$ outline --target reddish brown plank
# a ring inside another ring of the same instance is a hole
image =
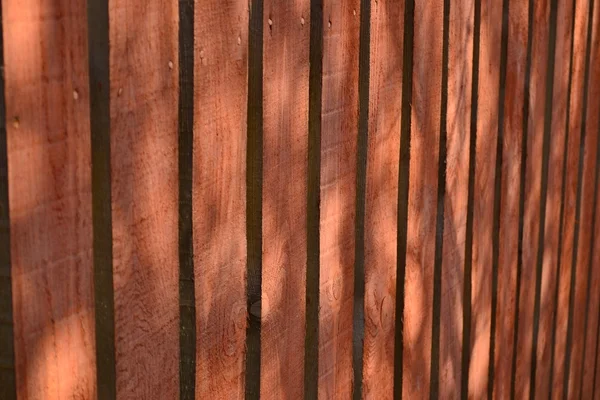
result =
[[[514,335],[518,254],[520,183],[522,148],[524,96],[527,61],[528,17],[528,0],[510,1],[509,10],[507,61],[504,105],[505,109],[504,118],[502,174],[501,181],[499,247],[497,300],[495,342],[495,359],[493,395],[494,399],[510,398],[512,358],[514,350]]]
[[[546,0],[534,2],[531,52],[531,72],[529,86],[529,113],[528,117],[526,174],[524,198],[524,209],[522,254],[521,287],[519,311],[519,328],[516,346],[517,351],[515,385],[515,394],[517,398],[525,398],[530,394],[532,353],[534,306],[536,282],[536,268],[539,237],[540,213],[541,174],[542,166],[542,150],[544,130],[544,109],[546,93],[547,56],[548,50],[550,1]]]
[[[595,209],[594,214],[595,218],[594,229],[590,231],[591,238],[589,268],[591,268],[589,284],[590,286],[586,321],[587,326],[586,341],[584,345],[582,378],[581,383],[582,398],[593,398],[594,372],[597,352],[596,343],[598,332],[598,321],[600,305],[600,245],[599,236],[596,232],[600,232],[600,203],[598,194],[594,192]],[[589,132],[598,132],[600,125],[598,110],[600,109],[600,7],[595,1],[595,8],[593,16],[593,27],[591,48],[590,73],[588,109],[588,124],[587,128]],[[597,187],[599,176],[595,175],[594,181],[589,184]],[[599,154],[596,154],[596,162]]]
[[[478,398],[483,397],[487,390],[490,342],[491,305],[492,287],[492,238],[494,194],[494,183],[498,129],[499,83],[502,19],[502,2],[493,0],[481,0],[480,52],[478,97],[477,134],[475,164],[473,219],[472,269],[471,283],[472,287],[471,306],[472,311],[469,376],[468,391],[469,397]]]
[[[590,55],[590,71],[589,80],[586,84],[588,92],[587,112],[586,131],[586,157],[589,150],[590,165],[585,167],[590,169],[584,172],[582,195],[585,199],[580,228],[580,252],[581,262],[585,263],[583,267],[584,272],[581,278],[588,286],[583,303],[579,303],[579,281],[576,290],[576,310],[580,310],[585,320],[580,332],[574,331],[574,346],[577,339],[580,353],[578,362],[573,352],[571,371],[572,377],[577,381],[570,383],[578,389],[575,393],[581,392],[579,398],[592,398],[593,378],[595,363],[598,311],[600,290],[600,270],[598,266],[596,255],[598,248],[594,246],[595,237],[599,227],[598,223],[593,224],[594,213],[597,185],[597,149],[599,124],[600,96],[600,37],[599,32],[600,4],[594,2],[593,16],[589,16],[592,24]],[[582,252],[589,253],[586,257]],[[595,232],[590,230],[595,226]]]
[[[433,282],[437,202],[438,151],[440,126],[443,13],[443,0],[429,2],[416,2],[414,10],[414,36],[413,87],[410,167],[405,288],[403,371],[403,398],[429,398],[432,330]]]
[[[402,57],[404,0],[387,0],[372,3],[371,16],[369,127],[367,150],[367,164],[365,226],[365,327],[363,370],[363,398],[368,399],[392,399],[394,371],[394,341],[396,284],[398,187],[402,85]]]
[[[575,299],[573,311],[573,330],[568,394],[570,398],[580,398],[581,386],[582,362],[585,356],[584,351],[585,330],[591,330],[589,325],[585,326],[586,313],[585,312],[588,299],[589,271],[590,266],[592,214],[594,206],[594,196],[597,149],[600,102],[599,56],[598,51],[598,13],[600,6],[599,2],[594,2],[594,8],[588,22],[592,24],[591,41],[587,42],[592,46],[586,50],[589,52],[589,78],[584,84],[588,92],[586,104],[581,105],[588,108],[582,126],[585,143],[584,144],[582,185],[580,202],[579,239],[576,264]]]
[[[542,275],[540,298],[539,330],[537,342],[536,366],[535,387],[536,398],[548,398],[551,384],[551,349],[554,330],[554,314],[556,309],[555,294],[557,287],[557,278],[559,235],[559,231],[561,219],[562,181],[565,154],[566,114],[567,109],[572,22],[572,13],[573,5],[572,1],[559,1],[557,10],[556,43],[554,61],[554,82],[553,93],[546,94],[553,96],[550,139],[550,151],[548,165],[548,180],[545,221],[540,221],[544,226],[545,233],[543,246]]]
[[[449,21],[448,66],[448,102],[447,111],[446,188],[444,207],[444,228],[441,293],[440,350],[440,398],[455,398],[459,395],[462,375],[461,366],[463,327],[463,294],[465,249],[469,175],[472,77],[474,19],[474,0],[451,3]]]
[[[575,25],[573,29],[573,56],[571,62],[571,92],[569,101],[568,122],[568,136],[565,193],[564,202],[565,211],[563,224],[561,257],[559,267],[560,280],[558,302],[556,307],[557,315],[556,337],[554,351],[555,363],[553,372],[551,389],[553,399],[563,398],[566,346],[571,278],[575,221],[576,196],[577,192],[579,152],[581,135],[582,101],[584,82],[584,66],[586,47],[587,26],[589,6],[589,0],[575,0]]]
[[[17,1],[2,1],[7,115],[7,137],[12,276],[17,392],[19,399],[78,398],[92,398],[96,397],[92,261],[91,188],[88,75],[87,54],[86,8],[83,2],[37,0]]]
[[[115,307],[115,329],[117,396],[125,398],[177,398],[179,391],[178,215],[178,134],[177,111],[178,87],[177,2],[167,1],[111,0],[109,4],[110,28],[112,216]]]
[[[261,344],[261,399],[303,398],[304,365],[306,245],[307,154],[308,136],[308,92],[309,52],[309,0],[300,0],[289,2],[267,0],[264,4],[264,65],[263,80],[264,95],[263,168],[263,238]]]
[[[195,9],[194,139],[193,154],[193,207],[194,267],[195,271],[197,351],[196,398],[241,399],[244,395],[244,366],[246,315],[246,191],[246,113],[247,89],[248,5],[244,0],[212,0]]]
[[[325,0],[323,14],[324,39],[323,58],[320,193],[320,279],[319,352],[319,399],[350,398],[352,394],[352,326],[353,306],[356,188],[356,163],[358,112],[358,69],[360,9],[359,1]]]

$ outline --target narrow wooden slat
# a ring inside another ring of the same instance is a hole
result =
[[[536,359],[535,393],[538,398],[549,398],[552,369],[551,355],[555,332],[555,318],[557,295],[561,278],[558,267],[559,263],[559,236],[564,214],[563,207],[563,180],[567,142],[566,129],[571,47],[572,35],[572,19],[573,1],[559,1],[557,12],[556,43],[554,59],[549,60],[555,64],[553,77],[554,81],[553,92],[546,94],[553,96],[553,102],[550,130],[550,151],[548,165],[548,180],[545,221],[540,221],[544,227],[545,233],[543,247],[543,252],[540,300],[539,333],[537,337],[537,353],[533,355]]]
[[[410,147],[410,167],[408,205],[408,218],[404,300],[403,398],[429,398],[431,355],[434,261],[437,202],[438,149],[439,141],[441,96],[443,9],[443,0],[431,2],[414,2],[414,45],[412,107],[412,117]]]
[[[518,254],[519,209],[520,187],[519,183],[522,150],[524,95],[527,60],[528,18],[528,0],[521,0],[509,2],[507,65],[505,86],[502,152],[503,157],[502,164],[499,240],[498,246],[498,277],[496,319],[495,339],[493,389],[492,398],[497,399],[509,398],[510,393],[512,356],[514,349],[515,306]]]
[[[471,97],[475,0],[450,3],[448,57],[448,95],[447,116],[446,185],[444,205],[444,226],[441,295],[440,348],[440,364],[439,371],[440,390],[439,394],[441,398],[454,398],[460,393],[461,377],[461,363],[463,328],[463,299],[464,267],[468,194],[470,150]]]
[[[592,202],[591,226],[589,236],[588,274],[586,279],[588,283],[583,340],[582,361],[580,375],[580,399],[592,398],[593,390],[594,370],[597,350],[596,341],[598,334],[598,321],[600,305],[600,259],[598,255],[600,248],[597,244],[597,234],[600,224],[598,220],[598,184],[600,177],[600,165],[599,150],[600,140],[597,136],[600,132],[600,25],[600,2],[595,2],[592,24],[593,28],[592,35],[590,64],[591,63],[590,79],[589,83],[588,118],[587,128],[589,132],[596,136],[596,157],[592,161],[594,172],[594,179],[588,183],[594,192],[591,196]]]
[[[17,397],[16,384],[14,347],[13,312],[10,249],[10,232],[8,186],[7,151],[7,135],[5,89],[5,78],[3,73],[0,77],[0,294],[0,362],[2,366],[0,370],[0,397],[11,400]],[[2,23],[2,9],[0,5],[0,67],[4,68],[4,47]]]
[[[309,29],[307,24],[301,22],[310,20],[308,0],[289,2],[267,0],[264,4],[264,56],[264,78],[263,185],[263,255],[261,317],[261,398],[268,399],[291,398],[301,398],[303,394],[304,373],[305,311],[307,167],[308,125]]]
[[[323,8],[323,43],[321,127],[320,184],[320,294],[319,334],[319,398],[352,398],[352,352],[353,280],[355,237],[356,161],[358,117],[358,69],[360,4],[358,0],[347,1],[325,0]]]
[[[522,247],[521,291],[518,316],[519,320],[519,327],[516,345],[517,353],[515,384],[515,394],[519,399],[530,394],[533,339],[534,308],[536,281],[536,267],[539,237],[540,213],[540,205],[542,169],[544,122],[544,109],[546,94],[546,81],[550,1],[546,0],[533,2],[533,16],[531,54],[531,72],[529,84],[529,119],[527,131],[527,141],[526,178],[524,196],[524,211]]]
[[[130,398],[176,398],[179,393],[179,340],[178,203],[178,116],[178,4],[174,1],[159,1],[155,2],[111,0],[109,4],[110,34],[111,145],[113,254],[115,305],[115,343],[116,349],[117,397]]]
[[[587,15],[589,0],[574,0],[572,15],[572,24],[570,72],[570,89],[567,94],[567,111],[566,134],[568,138],[565,171],[563,230],[560,232],[562,244],[559,248],[561,252],[558,266],[559,270],[558,293],[556,308],[556,315],[555,338],[551,366],[551,379],[550,392],[553,399],[562,398],[563,394],[564,382],[569,311],[569,299],[571,295],[573,243],[575,230],[575,220],[576,196],[578,181],[579,150],[581,137],[580,133],[582,109],[581,104],[584,85],[583,79],[587,28]]]
[[[195,9],[195,74],[193,176],[193,203],[194,261],[197,313],[196,398],[237,399],[244,397],[244,368],[246,317],[246,131],[248,16],[247,2],[238,0],[216,1],[207,3]]]
[[[471,310],[472,316],[469,349],[471,353],[469,368],[468,392],[469,397],[478,398],[484,396],[487,390],[490,345],[492,280],[492,234],[494,195],[494,172],[496,161],[498,127],[500,63],[501,59],[502,1],[481,0],[480,50],[477,128],[477,138],[475,158],[475,171],[473,217],[473,230],[471,292]]]
[[[580,214],[575,219],[579,222],[578,233],[577,254],[573,257],[575,272],[574,302],[571,309],[572,317],[572,336],[567,339],[567,351],[569,351],[569,343],[573,343],[570,349],[570,361],[568,381],[568,398],[580,399],[582,379],[581,378],[584,356],[584,349],[586,338],[586,329],[589,329],[586,322],[586,306],[588,301],[590,280],[590,255],[592,220],[593,216],[596,162],[597,152],[600,94],[600,81],[597,74],[598,57],[596,40],[598,32],[597,24],[598,18],[597,13],[600,2],[591,0],[588,14],[588,19],[586,63],[584,77],[584,95],[582,105],[583,109],[582,124],[582,146],[583,152],[580,151],[580,169],[581,177],[579,199]]]
[[[365,330],[364,353],[364,399],[392,399],[394,377],[394,343],[397,249],[398,176],[399,166],[401,105],[402,93],[402,57],[404,0],[389,0],[372,3],[370,24],[371,34],[370,52],[369,113],[365,225]]]
[[[592,235],[592,242],[593,256],[590,261],[593,272],[591,298],[588,312],[590,321],[588,326],[590,330],[587,344],[586,344],[584,372],[583,379],[582,393],[589,398],[594,398],[597,390],[597,368],[600,340],[600,291],[597,286],[600,285],[600,268],[597,267],[600,265],[600,235]],[[596,193],[595,216],[595,228],[600,227],[600,204],[599,197]],[[597,174],[595,185],[600,186],[600,169],[597,164]]]
[[[91,185],[89,115],[85,4],[66,1],[3,1],[3,16],[7,117],[9,122],[7,136],[12,276],[17,392],[19,398],[92,398],[96,396],[92,270]]]

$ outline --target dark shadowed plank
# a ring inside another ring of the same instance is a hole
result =
[[[355,237],[356,161],[358,114],[358,63],[359,41],[359,1],[326,0],[323,4],[323,26],[322,107],[320,183],[320,296],[319,337],[319,399],[350,398],[352,391],[352,334],[354,257]]]
[[[195,32],[195,74],[193,176],[193,203],[194,261],[197,313],[196,398],[239,399],[244,397],[244,367],[246,316],[246,136],[248,19],[248,2],[237,0],[205,2],[202,7],[196,7]]]
[[[364,353],[364,399],[391,399],[393,394],[395,306],[396,286],[397,244],[398,179],[402,82],[402,55],[404,2],[400,0],[388,0],[372,3],[370,26],[371,32],[370,55],[369,124],[367,154],[366,208],[365,215],[365,330]]]
[[[261,318],[261,398],[268,399],[301,398],[303,394],[304,370],[306,242],[308,115],[309,27],[306,21],[310,20],[308,0],[289,2],[266,0],[264,4],[263,28],[264,32],[264,78],[263,189],[263,254]]]
[[[407,248],[406,253],[403,354],[403,398],[429,398],[431,355],[434,261],[436,225],[438,174],[438,147],[439,143],[442,71],[443,1],[439,0],[432,2],[415,2],[414,13],[414,45],[412,113],[408,207]]]
[[[90,143],[85,4],[66,1],[3,1],[6,96],[8,126],[7,139],[13,299],[16,369],[18,398],[26,399],[67,398],[92,398],[96,395],[92,274],[91,151]]]
[[[114,288],[115,292],[115,332],[117,387],[117,396],[125,398],[177,398],[179,390],[178,181],[178,40],[178,2],[164,0],[156,2],[111,0],[109,4],[110,20],[111,134],[112,208]]]
[[[464,269],[469,173],[469,148],[471,112],[471,97],[474,23],[474,0],[452,2],[450,6],[448,56],[448,99],[446,124],[447,130],[446,169],[446,189],[444,205],[444,229],[441,292],[440,351],[439,371],[440,390],[439,394],[441,398],[455,398],[460,393],[461,375],[461,363],[463,328],[463,296]]]
[[[498,130],[499,90],[500,63],[501,59],[502,2],[491,0],[481,0],[480,54],[478,98],[473,100],[478,102],[476,154],[470,156],[475,157],[475,170],[473,216],[472,272],[471,279],[472,290],[470,299],[472,316],[469,349],[471,353],[469,369],[468,391],[469,397],[480,398],[487,392],[490,344],[492,280],[492,234],[494,195],[494,183]]]
[[[509,2],[508,40],[506,82],[505,80],[503,151],[500,203],[500,220],[497,300],[495,337],[493,399],[507,399],[510,394],[512,356],[514,349],[513,338],[514,334],[518,247],[520,184],[519,186],[522,151],[524,96],[527,61],[528,17],[528,0],[518,0]]]
[[[547,93],[548,96],[553,96],[550,138],[550,149],[548,165],[548,181],[546,203],[546,218],[543,222],[544,235],[540,301],[539,330],[537,342],[536,364],[535,387],[536,397],[547,399],[549,395],[551,382],[551,355],[553,343],[557,293],[560,277],[558,268],[559,262],[559,239],[562,216],[561,210],[563,198],[563,178],[565,164],[566,146],[566,128],[570,65],[573,1],[559,1],[557,10],[556,43],[554,59],[549,61],[555,63],[553,93]]]

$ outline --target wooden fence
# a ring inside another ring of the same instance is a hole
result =
[[[2,0],[0,107],[0,399],[316,399],[537,398],[600,399],[599,349],[600,297],[600,155],[600,0],[86,0]]]

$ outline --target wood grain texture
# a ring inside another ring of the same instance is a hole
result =
[[[600,227],[599,216],[598,185],[600,169],[600,161],[598,157],[598,145],[596,145],[596,158],[592,162],[594,170],[594,179],[590,182],[590,186],[596,186],[592,189],[592,205],[593,209],[591,218],[592,224],[589,235],[590,256],[589,254],[588,288],[585,326],[581,370],[580,374],[581,384],[581,398],[593,398],[594,371],[597,351],[596,342],[598,335],[598,323],[600,304],[600,243],[598,243],[598,232]],[[593,25],[591,48],[590,71],[588,107],[588,132],[596,133],[600,132],[600,24],[600,3],[594,2]],[[596,143],[600,140],[597,136]]]
[[[502,19],[502,2],[493,0],[481,0],[480,56],[479,71],[477,130],[477,140],[475,158],[475,170],[473,216],[472,272],[471,281],[472,288],[471,303],[472,312],[469,374],[468,395],[473,398],[480,398],[486,393],[488,382],[491,318],[492,274],[492,238],[494,194],[494,183],[498,129],[499,85]]]
[[[295,399],[302,398],[304,377],[305,309],[307,171],[308,119],[309,29],[305,22],[310,20],[308,0],[297,0],[289,2],[267,0],[264,4],[263,86],[264,90],[263,173],[263,246],[261,341],[261,399]]]
[[[323,58],[322,103],[320,193],[320,295],[319,334],[319,399],[352,398],[352,350],[354,266],[355,232],[357,135],[358,123],[358,69],[360,9],[359,1],[325,0],[323,11]]]
[[[388,0],[372,3],[371,20],[369,126],[367,149],[367,172],[365,208],[365,326],[363,379],[363,399],[392,399],[394,370],[394,352],[397,246],[398,183],[399,163],[401,109],[402,91],[402,57],[404,0]]]
[[[446,164],[446,191],[444,201],[444,227],[441,294],[440,347],[440,397],[446,399],[457,398],[461,390],[461,364],[463,329],[463,296],[465,249],[469,175],[472,80],[474,17],[475,8],[473,0],[455,2],[450,5],[448,56],[448,86]]]
[[[552,383],[551,387],[553,399],[562,398],[564,382],[566,347],[569,307],[569,300],[571,289],[571,281],[573,246],[575,227],[575,215],[578,174],[579,151],[581,136],[582,105],[584,82],[584,66],[586,47],[587,17],[589,0],[575,0],[574,26],[572,35],[573,45],[571,67],[571,89],[567,119],[567,133],[568,137],[564,202],[565,211],[563,224],[561,256],[559,263],[559,271],[560,277],[558,301],[556,307],[556,337],[554,347],[554,368],[552,372]]]
[[[8,128],[7,137],[12,276],[17,393],[19,399],[78,398],[94,398],[96,394],[93,305],[90,142],[86,31],[86,8],[84,3],[65,0],[57,1],[9,1],[2,2]]]
[[[534,1],[534,17],[531,48],[532,52],[531,72],[529,86],[529,113],[528,118],[526,176],[524,198],[524,208],[521,283],[521,288],[519,310],[519,328],[516,346],[517,351],[515,393],[518,398],[529,397],[532,354],[534,307],[537,252],[539,238],[540,198],[541,186],[542,154],[544,127],[544,108],[546,93],[546,79],[548,44],[548,25],[550,6],[549,0]]]
[[[244,365],[246,318],[246,130],[248,15],[247,2],[239,0],[214,0],[195,8],[195,75],[193,175],[193,205],[194,257],[197,321],[196,398],[241,399],[244,395]]]
[[[550,392],[552,368],[551,356],[554,334],[554,326],[556,307],[556,295],[560,278],[558,269],[559,261],[559,235],[562,217],[565,212],[561,212],[566,149],[566,129],[571,43],[573,1],[559,1],[557,10],[556,43],[554,62],[554,85],[552,94],[546,94],[553,96],[553,103],[550,138],[550,149],[548,167],[548,182],[546,202],[546,216],[545,221],[540,221],[544,226],[545,233],[543,247],[542,276],[540,298],[539,332],[537,342],[535,388],[536,397],[547,399]]]
[[[111,142],[113,254],[115,305],[115,332],[117,387],[117,398],[177,398],[179,391],[178,213],[178,130],[177,115],[178,93],[178,15],[177,2],[164,0],[149,2],[134,0],[110,0],[109,5],[110,26],[111,126]]]
[[[600,2],[594,1],[594,10],[590,10],[588,24],[592,24],[591,35],[591,42],[588,38],[589,66],[589,78],[584,84],[588,93],[581,107],[587,107],[582,127],[585,142],[584,146],[583,163],[582,188],[580,202],[581,212],[579,222],[579,240],[576,264],[575,287],[575,301],[573,311],[573,330],[568,394],[569,398],[580,399],[580,394],[586,397],[586,393],[581,393],[581,384],[582,364],[584,357],[585,330],[590,328],[585,322],[588,297],[590,280],[589,272],[591,251],[592,219],[594,205],[594,192],[599,124],[600,96],[600,80],[598,75],[600,58],[598,43],[598,11],[600,7]]]
[[[502,179],[501,205],[499,241],[498,277],[496,323],[495,341],[496,345],[495,354],[493,399],[504,399],[510,397],[512,357],[515,350],[514,341],[515,310],[516,304],[516,287],[518,256],[520,181],[522,149],[524,97],[527,62],[528,20],[528,0],[510,1],[509,10],[507,66],[505,88],[505,105],[503,142]]]
[[[430,2],[416,2],[414,10],[414,45],[411,145],[408,210],[407,244],[405,286],[405,298],[403,352],[403,398],[429,398],[431,354],[434,262],[437,202],[438,149],[440,130],[443,12],[443,0]]]
[[[593,197],[593,220],[593,229],[590,229],[590,254],[589,259],[588,302],[586,312],[586,327],[584,347],[581,376],[581,398],[593,398],[594,373],[597,351],[596,345],[598,336],[598,324],[600,304],[600,244],[597,233],[600,228],[600,204],[598,192],[600,177],[600,163],[598,149],[596,147],[596,160],[594,181],[589,184],[595,186]],[[591,66],[589,88],[590,92],[588,103],[588,124],[587,128],[589,132],[600,132],[600,126],[599,116],[600,106],[600,4],[594,2],[593,26],[591,48]]]

